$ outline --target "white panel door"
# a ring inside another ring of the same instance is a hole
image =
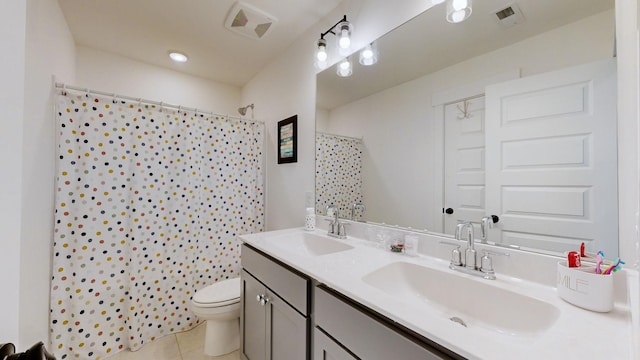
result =
[[[489,240],[552,251],[577,250],[581,242],[585,242],[590,251],[602,250],[611,255],[617,254],[617,197],[616,76],[615,61],[611,60],[579,66],[486,87],[486,207],[487,213],[500,215],[500,222],[489,232]]]
[[[486,214],[485,207],[485,96],[475,98],[446,105],[444,109],[445,113],[444,124],[445,142],[445,174],[444,185],[445,193],[443,210],[451,209],[452,214],[444,213],[444,232],[448,234],[454,234],[456,225],[463,221],[472,221],[477,228],[481,219]]]

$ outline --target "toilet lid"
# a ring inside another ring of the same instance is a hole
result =
[[[237,278],[224,280],[205,287],[197,291],[193,297],[193,301],[200,304],[212,306],[222,306],[239,301],[241,286],[239,277]]]

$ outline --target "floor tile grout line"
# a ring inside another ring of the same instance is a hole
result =
[[[179,360],[184,360],[183,357],[182,350],[180,346],[180,342],[178,340],[177,333],[172,334],[174,337],[180,358]]]

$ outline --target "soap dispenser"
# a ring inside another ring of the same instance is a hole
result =
[[[316,224],[315,213],[314,208],[310,207],[306,209],[305,224],[304,229],[307,231],[314,231],[316,226]]]

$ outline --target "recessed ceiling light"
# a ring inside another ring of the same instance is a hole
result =
[[[174,51],[170,51],[169,54],[169,56],[173,61],[182,63],[187,62],[188,58],[185,54],[178,52]]]

